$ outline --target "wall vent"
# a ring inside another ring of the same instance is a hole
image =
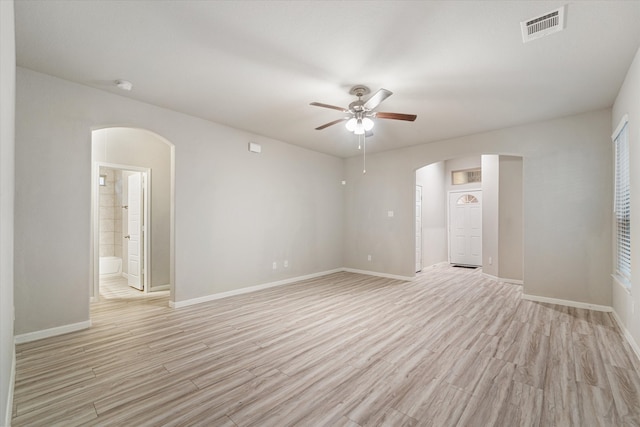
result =
[[[521,26],[523,41],[525,43],[548,35],[557,32],[564,30],[565,24],[565,6],[540,16],[521,22]]]

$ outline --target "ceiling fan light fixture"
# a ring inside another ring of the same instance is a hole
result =
[[[349,130],[350,132],[354,132],[356,128],[356,124],[357,122],[356,118],[352,118],[348,120],[345,125],[348,131]]]
[[[418,116],[411,114],[407,114],[387,112],[378,112],[374,111],[380,103],[390,96],[393,92],[381,88],[364,102],[361,98],[370,92],[366,86],[354,86],[349,93],[358,97],[356,101],[350,103],[347,109],[333,105],[316,102],[312,102],[311,105],[340,111],[351,115],[325,124],[316,128],[316,130],[321,130],[341,122],[346,121],[345,126],[348,131],[353,133],[357,136],[358,144],[358,149],[362,149],[363,153],[363,174],[366,173],[366,137],[370,136],[374,133],[369,133],[373,128],[375,124],[371,117],[383,119],[414,121]]]
[[[345,125],[347,129],[357,135],[361,135],[371,130],[374,126],[374,122],[370,118],[367,117],[360,119],[353,118],[349,119]]]
[[[362,123],[365,131],[369,131],[373,129],[374,125],[374,121],[367,117],[366,117],[362,119]]]

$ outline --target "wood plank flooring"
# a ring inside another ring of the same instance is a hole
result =
[[[18,346],[13,426],[380,426],[640,426],[640,365],[609,314],[521,300],[521,287],[489,280],[474,270],[440,266],[429,269],[410,282],[342,273],[175,310],[169,308],[167,292],[151,296],[124,288],[105,288],[103,301],[91,305],[92,329]]]

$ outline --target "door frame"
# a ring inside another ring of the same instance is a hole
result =
[[[451,264],[451,212],[450,202],[451,194],[458,193],[462,194],[465,193],[473,192],[477,191],[482,192],[482,188],[466,188],[468,189],[454,190],[447,190],[447,199],[446,203],[447,207],[447,249],[448,263]]]
[[[416,260],[415,265],[416,269],[416,273],[421,272],[423,268],[423,247],[422,218],[423,214],[422,209],[423,202],[422,191],[423,190],[422,185],[415,184],[416,190],[416,195],[414,203],[414,208],[416,211],[414,215],[414,219],[415,229],[414,237],[417,241],[419,235],[419,242],[416,242],[415,248]],[[420,197],[420,229],[418,230],[417,226],[417,222],[418,192]],[[417,252],[418,244],[420,248],[420,255],[418,260]]]
[[[143,230],[144,234],[143,241],[143,285],[145,294],[150,292],[150,283],[149,279],[150,265],[149,246],[150,248],[150,219],[151,209],[149,197],[151,193],[151,169],[143,167],[127,165],[96,161],[92,163],[92,193],[93,207],[92,211],[93,241],[92,278],[90,301],[95,302],[99,301],[99,252],[100,238],[99,215],[100,187],[99,183],[100,173],[100,167],[105,167],[113,169],[130,171],[142,173],[144,183],[143,188],[144,192],[143,199],[143,211],[144,225]]]

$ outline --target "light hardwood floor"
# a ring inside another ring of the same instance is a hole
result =
[[[640,364],[622,337],[610,314],[521,300],[521,287],[492,281],[473,270],[440,266],[421,273],[415,281],[407,282],[341,272],[324,277],[175,310],[169,309],[167,293],[149,297],[135,290],[104,289],[104,299],[91,307],[92,329],[18,346],[13,426],[93,425],[108,426],[320,426],[640,426]]]

